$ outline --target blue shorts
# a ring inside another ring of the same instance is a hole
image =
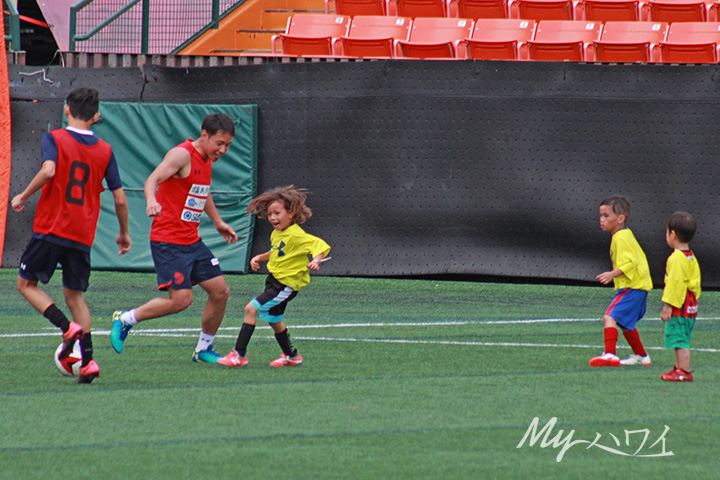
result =
[[[62,270],[62,283],[65,288],[76,291],[87,292],[91,270],[90,253],[73,247],[59,245],[45,239],[32,238],[23,253],[20,260],[19,276],[29,281],[36,282],[48,283],[60,263]]]
[[[269,275],[266,280],[265,291],[260,295],[252,300],[251,303],[258,313],[260,319],[269,323],[277,323],[282,321],[287,304],[296,296],[298,292],[287,286],[279,282],[273,275]]]
[[[203,242],[199,241],[189,245],[182,245],[151,241],[151,253],[157,273],[158,289],[163,290],[171,289],[175,290],[191,288],[195,284],[223,275],[217,259]]]
[[[626,288],[617,291],[614,299],[607,310],[605,314],[611,317],[623,328],[629,330],[634,330],[637,322],[643,317],[646,312],[646,304],[648,292],[641,290]]]

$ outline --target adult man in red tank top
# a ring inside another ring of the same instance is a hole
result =
[[[113,195],[120,231],[117,241],[121,254],[128,253],[132,244],[129,234],[129,221],[128,204],[122,185],[116,160],[110,145],[95,137],[90,128],[99,118],[99,95],[96,89],[82,87],[74,90],[67,96],[64,111],[69,127],[48,132],[42,139],[41,148],[43,162],[40,170],[24,191],[12,199],[12,209],[17,212],[22,211],[28,198],[42,188],[35,215],[32,238],[21,258],[17,288],[32,306],[63,332],[63,348],[59,355],[60,362],[65,363],[79,338],[83,358],[77,383],[91,383],[99,374],[99,367],[93,357],[90,311],[82,295],[88,289],[91,270],[90,251],[94,240],[100,208],[100,195],[103,190],[103,179]],[[47,293],[38,287],[38,282],[48,283],[59,263],[62,268],[63,294],[74,321],[69,321]]]
[[[153,220],[150,236],[152,254],[157,273],[159,289],[169,291],[169,296],[156,298],[132,310],[114,312],[111,334],[111,342],[116,352],[121,353],[129,330],[139,322],[180,312],[190,306],[193,300],[192,285],[198,283],[209,295],[203,312],[201,333],[192,360],[197,362],[216,363],[221,356],[213,351],[213,340],[224,316],[229,290],[217,259],[199,237],[198,229],[201,216],[204,211],[227,243],[237,242],[236,232],[220,217],[210,191],[213,164],[230,148],[235,131],[232,119],[227,114],[210,114],[203,121],[201,135],[197,140],[188,140],[169,151],[162,161],[145,182],[146,212]]]

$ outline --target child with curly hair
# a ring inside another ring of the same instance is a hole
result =
[[[248,207],[248,213],[256,215],[260,218],[267,218],[274,230],[271,235],[271,250],[253,257],[249,263],[253,271],[259,270],[261,262],[268,262],[267,267],[270,273],[265,281],[265,291],[245,306],[244,321],[237,339],[235,349],[217,362],[228,367],[246,366],[249,362],[246,352],[258,318],[270,324],[275,333],[275,337],[282,351],[282,355],[269,364],[274,367],[297,366],[303,364],[303,359],[291,342],[283,317],[287,305],[310,281],[309,270],[318,271],[330,250],[330,246],[323,240],[305,232],[300,226],[312,216],[312,211],[305,205],[307,191],[291,185],[272,189],[253,199]]]

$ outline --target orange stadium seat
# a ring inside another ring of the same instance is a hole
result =
[[[473,19],[476,20],[482,18],[509,18],[509,13],[508,0],[451,0],[448,6],[448,16],[453,17]]]
[[[340,37],[339,42],[342,55],[355,58],[391,58],[395,56],[398,40],[407,40],[410,31],[411,19],[403,17],[377,16],[356,16],[351,21],[347,36]]]
[[[678,22],[670,25],[665,40],[660,43],[661,55],[661,61],[669,63],[718,63],[720,59],[720,23],[700,22]]]
[[[671,23],[676,22],[707,22],[711,4],[709,1],[701,0],[649,0],[647,4],[643,6],[645,13],[644,18],[650,21],[658,21]]]
[[[538,22],[533,39],[528,43],[529,55],[529,60],[556,61],[594,61],[594,55],[592,43],[599,39],[601,28],[600,22],[546,20]]]
[[[527,42],[531,40],[534,32],[535,22],[531,20],[507,19],[478,19],[475,23],[472,36],[464,41],[466,48],[466,57],[472,59],[495,60],[522,60],[527,59]]]
[[[641,21],[641,3],[637,0],[582,0],[578,5],[576,12],[576,19],[581,20],[598,21],[602,22],[613,21]]]
[[[545,20],[573,20],[575,15],[576,2],[569,0],[514,0],[510,2],[510,14],[511,18],[525,19],[538,21]]]
[[[447,17],[447,0],[388,0],[388,14],[403,17],[417,18],[418,17]]]
[[[317,14],[300,14],[289,18],[285,34],[273,35],[272,40],[272,50],[274,54],[278,53],[277,46],[279,42],[282,47],[282,54],[296,56],[331,56],[338,53],[335,48],[336,39],[346,34],[350,20],[348,16]]]
[[[595,51],[595,61],[606,62],[658,62],[660,58],[659,44],[665,37],[668,25],[664,22],[652,22],[620,21],[618,22],[606,22],[603,26],[599,40],[594,43]]]
[[[461,41],[471,36],[473,22],[469,19],[445,18],[426,18],[420,17],[413,21],[408,40],[398,42],[398,57],[427,59],[436,58],[465,58],[464,44],[460,52]]]
[[[330,3],[335,3],[335,15],[346,15],[352,17],[358,15],[387,15],[387,4],[385,0],[325,0],[325,10],[328,15],[330,12]]]

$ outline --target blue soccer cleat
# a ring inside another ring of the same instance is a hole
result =
[[[192,361],[197,362],[217,364],[219,360],[223,358],[223,357],[214,351],[212,345],[205,350],[201,351],[195,351],[192,357]]]
[[[132,326],[124,323],[120,318],[123,312],[124,311],[115,311],[113,314],[113,319],[110,337],[112,346],[117,353],[122,353],[124,345],[124,342]]]

